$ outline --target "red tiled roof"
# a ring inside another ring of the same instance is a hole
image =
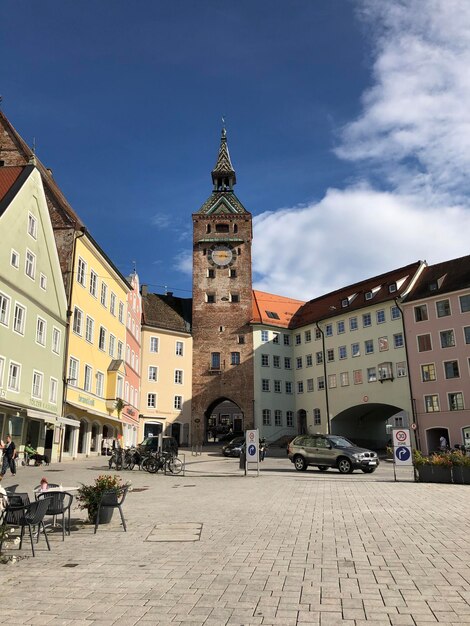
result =
[[[304,305],[303,301],[293,299],[255,290],[253,290],[253,323],[260,323],[287,328],[289,325],[293,316],[300,307]]]
[[[0,167],[0,201],[3,199],[16,181],[22,172],[25,166],[13,166],[11,167]]]
[[[294,328],[301,327],[325,319],[354,311],[372,305],[392,300],[396,297],[400,297],[405,292],[421,265],[420,261],[362,281],[314,299],[308,302],[298,310],[292,320],[290,327]],[[366,300],[365,294],[370,291],[373,295],[370,300]],[[395,291],[390,291],[390,285],[394,285]]]

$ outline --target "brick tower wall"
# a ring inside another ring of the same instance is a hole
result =
[[[217,401],[230,400],[239,406],[244,416],[244,428],[253,428],[254,421],[253,408],[254,397],[253,368],[253,340],[250,322],[252,318],[252,272],[251,259],[252,221],[250,213],[239,215],[193,215],[193,310],[192,314],[193,356],[192,428],[193,443],[201,443],[204,439],[209,408],[213,408]],[[237,271],[236,278],[229,278],[229,268],[214,268],[209,262],[207,252],[211,245],[218,242],[232,245],[237,258],[231,267]],[[219,352],[221,356],[221,371],[216,373],[211,371],[211,352]],[[230,224],[230,233],[216,233],[216,223]],[[231,365],[231,352],[240,352],[240,365]],[[230,293],[238,293],[240,302],[222,301],[223,296],[228,298]],[[206,292],[215,293],[216,303],[206,303]],[[215,269],[215,278],[207,278],[208,268]],[[218,241],[200,242],[209,237]],[[207,234],[207,224],[211,225],[211,235]],[[244,343],[239,343],[239,337],[244,337]]]

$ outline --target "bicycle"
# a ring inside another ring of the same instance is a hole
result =
[[[168,452],[158,453],[152,453],[142,461],[142,468],[150,473],[157,473],[160,469],[171,474],[179,474],[183,468],[183,464],[181,460]]]
[[[108,463],[109,469],[112,469],[113,464],[115,465],[115,469],[118,471],[122,470],[124,459],[124,450],[120,448],[115,448],[112,452],[111,456]]]

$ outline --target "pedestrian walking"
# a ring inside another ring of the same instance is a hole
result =
[[[439,440],[440,450],[443,452],[447,450],[448,446],[447,440],[446,440],[445,436],[442,435]]]
[[[9,467],[13,476],[17,475],[16,474],[16,447],[10,435],[7,435],[5,444],[3,448],[3,452],[2,467],[0,474],[0,480],[2,479],[6,472]]]

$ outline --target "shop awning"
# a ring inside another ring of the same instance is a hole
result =
[[[121,424],[121,420],[119,418],[111,416],[109,414],[92,409],[88,407],[85,407],[81,404],[73,402],[74,401],[67,400],[67,404],[76,408],[81,409],[84,413],[88,413],[102,418],[108,421],[113,421]]]
[[[40,419],[46,421],[46,422],[55,423],[58,418],[58,416],[51,413],[36,410],[28,408],[27,413],[28,417],[36,419]]]
[[[65,425],[69,425],[76,428],[79,428],[80,424],[81,423],[77,420],[64,417],[58,417],[57,419],[57,423]]]

